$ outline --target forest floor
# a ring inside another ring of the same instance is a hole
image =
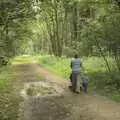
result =
[[[25,85],[24,88],[25,90],[26,85],[30,83],[37,83],[38,85],[39,78],[36,78],[36,75],[42,74],[45,77],[41,78],[44,79],[44,82],[51,83],[53,87],[54,86],[58,86],[62,92],[63,93],[57,93],[60,95],[46,96],[43,97],[39,96],[28,96],[21,93],[24,99],[22,103],[21,101],[20,108],[20,116],[19,120],[120,120],[120,104],[110,100],[104,97],[90,93],[86,94],[83,93],[77,94],[72,93],[68,88],[69,83],[65,80],[64,79],[57,76],[53,73],[39,65],[34,63],[30,63],[28,64],[24,64],[18,65],[18,67],[20,74],[20,78],[22,82],[23,80]]]

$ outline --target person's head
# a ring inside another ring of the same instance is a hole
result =
[[[78,57],[78,55],[76,53],[74,57],[76,60]]]

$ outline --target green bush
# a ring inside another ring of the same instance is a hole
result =
[[[66,59],[65,57],[59,58],[54,57],[54,56],[47,55],[45,56],[38,56],[37,59],[38,59],[40,64],[44,65],[46,67],[50,70],[55,72],[57,74],[63,77],[68,78],[71,71],[69,65],[70,67],[70,60]]]
[[[5,56],[0,56],[0,66],[5,66],[9,63],[9,59]]]

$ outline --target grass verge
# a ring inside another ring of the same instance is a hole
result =
[[[19,95],[20,94],[16,93],[19,92],[14,89],[14,85],[17,81],[16,79],[16,75],[17,73],[15,72],[15,68],[12,67],[12,66],[8,66],[6,67],[1,69],[0,76],[0,120],[17,120],[18,116],[18,112],[19,104],[20,100],[21,100]]]

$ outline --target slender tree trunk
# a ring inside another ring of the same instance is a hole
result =
[[[103,58],[107,67],[108,71],[111,72],[111,70],[108,62],[101,48],[101,46],[100,46],[98,41],[97,38],[95,38],[96,44],[98,48],[100,51],[101,55]]]
[[[78,21],[77,18],[77,2],[74,2],[73,7],[73,40],[77,42],[77,35],[78,37],[77,30],[78,32],[77,25],[78,24],[77,21]]]
[[[120,72],[120,63],[119,60],[120,62],[119,55],[117,55],[117,52],[115,52],[114,59],[117,67]]]
[[[67,10],[65,8],[65,15],[64,19],[65,31],[64,38],[65,36],[64,43],[67,47],[68,41],[68,23],[67,14]],[[63,29],[63,31],[64,31],[64,30]]]

